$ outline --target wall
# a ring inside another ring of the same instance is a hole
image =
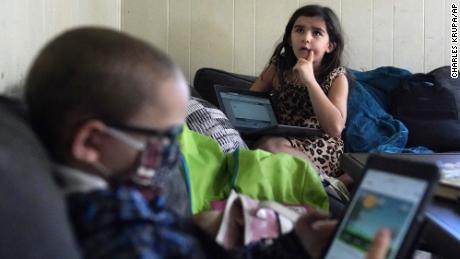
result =
[[[122,30],[143,38],[169,53],[184,71],[189,80],[193,80],[194,72],[201,67],[213,67],[235,72],[257,75],[264,67],[281,35],[291,13],[298,7],[305,4],[317,3],[331,7],[340,18],[346,34],[345,64],[354,69],[365,70],[387,65],[402,67],[415,72],[428,71],[438,66],[450,64],[449,59],[450,40],[449,36],[450,22],[450,5],[453,1],[458,4],[459,0],[325,0],[314,1],[294,0],[138,0],[122,0],[121,26]]]
[[[120,29],[120,23],[121,7],[120,0],[69,0],[65,1],[59,0],[0,0],[0,29],[1,33],[0,42],[0,92],[22,85],[30,63],[43,45],[58,33],[69,28],[80,25],[100,25]]]
[[[213,67],[235,72],[257,75],[264,67],[275,46],[291,13],[300,5],[317,3],[331,7],[341,19],[346,35],[345,64],[355,69],[366,70],[385,65],[393,65],[409,69],[414,72],[427,71],[439,66],[449,64],[449,28],[450,5],[453,1],[459,5],[460,0],[321,0],[314,1],[296,0],[100,0],[62,1],[58,0],[1,0],[0,5],[0,50],[0,93],[8,88],[22,84],[31,61],[44,44],[62,30],[80,25],[101,25],[123,30],[143,38],[169,53],[184,71],[191,82],[195,71],[202,67]]]

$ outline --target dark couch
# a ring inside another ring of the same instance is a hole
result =
[[[257,77],[232,73],[218,69],[208,68],[201,68],[196,73],[194,83],[194,88],[202,98],[212,103],[218,107],[218,102],[215,95],[214,86],[216,84],[237,88],[248,89]],[[458,249],[454,249],[456,243],[452,241],[456,238],[450,236],[436,224],[440,224],[444,227],[450,223],[441,222],[434,224],[428,221],[420,235],[419,244],[419,248],[451,258],[456,258]],[[460,151],[460,121],[450,121],[450,125],[446,126],[446,130],[451,133],[446,135],[441,132],[435,132],[427,130],[423,130],[415,133],[416,137],[411,140],[415,144],[421,144],[425,143],[434,145],[443,151]],[[437,121],[414,121],[408,123],[414,123],[416,127],[425,128],[435,128]],[[333,209],[336,205],[344,206],[334,200],[331,200],[331,205]],[[335,210],[336,215],[339,215],[343,207]],[[458,131],[452,132],[452,128],[458,128]],[[442,240],[443,244],[438,244],[439,240]],[[349,80],[349,83],[354,84],[353,80]],[[445,247],[450,247],[450,249],[442,249]]]
[[[0,258],[79,258],[79,254],[66,213],[63,195],[59,191],[52,177],[52,165],[44,149],[28,125],[23,106],[16,100],[0,96],[0,208],[0,241]],[[215,69],[200,69],[195,76],[194,87],[200,96],[217,106],[213,85],[218,84],[229,86],[247,88],[254,82],[255,77],[230,73]],[[341,208],[339,208],[334,214],[338,214]]]
[[[28,126],[22,105],[18,101],[0,96],[0,225],[0,258],[79,258],[77,247],[73,237],[70,225],[67,219],[63,196],[59,191],[52,178],[52,166],[44,149]]]
[[[256,77],[252,76],[232,73],[225,71],[217,69],[209,68],[201,68],[196,72],[194,80],[193,87],[200,96],[202,98],[208,101],[214,105],[218,107],[219,106],[214,90],[214,85],[216,84],[231,87],[245,89],[249,89],[251,85],[256,81]]]
[[[417,120],[405,119],[404,124],[409,130],[406,147],[427,147],[436,152],[456,152],[460,151],[460,120]],[[196,72],[193,86],[193,90],[206,100],[218,107],[219,105],[215,95],[214,86],[215,84],[242,89],[249,89],[257,77],[242,74],[238,74],[212,68],[201,68]],[[382,92],[388,91],[393,88],[385,88],[385,84],[389,82],[393,85],[398,85],[401,77],[411,75],[409,71],[397,68],[389,67],[382,67],[384,71],[388,72],[388,82],[380,79],[385,78],[385,74],[380,74],[381,77],[371,78],[378,69],[368,73],[364,72],[352,71],[364,78],[369,89],[367,89],[376,100],[376,105],[383,105],[384,109],[390,112],[388,99],[390,92],[386,92],[383,97]],[[356,85],[357,81],[353,78],[349,79],[350,93]],[[417,152],[425,149],[412,148],[414,149],[401,149],[401,152]],[[385,133],[384,126],[378,124],[380,131]],[[349,151],[346,143],[346,152],[365,152],[363,151]],[[345,142],[347,142],[345,130],[343,134]],[[384,135],[382,138],[393,137]],[[384,152],[396,152],[392,150]],[[371,79],[369,82],[367,76]],[[357,108],[362,110],[362,107]],[[381,102],[388,102],[385,104]]]

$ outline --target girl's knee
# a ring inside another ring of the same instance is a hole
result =
[[[285,150],[291,148],[293,148],[292,147],[290,143],[286,138],[280,137],[264,137],[258,141],[255,145],[255,147],[260,149],[274,153],[278,153],[287,151]]]

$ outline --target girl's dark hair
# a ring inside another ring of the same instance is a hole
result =
[[[334,69],[341,65],[341,58],[344,47],[344,43],[341,26],[338,18],[330,8],[317,5],[308,5],[301,7],[295,11],[287,23],[283,37],[282,42],[277,45],[271,59],[276,64],[278,73],[278,79],[281,84],[284,80],[284,72],[289,71],[293,68],[297,61],[297,59],[293,51],[291,44],[291,33],[295,22],[300,16],[311,17],[320,17],[325,21],[326,27],[330,42],[335,44],[335,49],[330,53],[325,53],[317,75],[317,79],[319,83],[323,82],[327,75]]]
[[[34,62],[26,80],[25,96],[32,125],[45,146],[50,152],[53,158],[59,162],[65,162],[70,142],[73,137],[74,131],[80,124],[89,119],[95,119],[124,122],[139,111],[141,107],[147,103],[153,103],[157,101],[155,89],[162,85],[164,81],[175,75],[177,69],[171,60],[159,50],[142,41],[125,34],[113,30],[100,28],[81,28],[68,31],[59,36],[46,45]]]

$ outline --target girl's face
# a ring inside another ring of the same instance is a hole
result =
[[[326,27],[325,21],[321,17],[315,16],[313,17],[299,16],[296,20],[292,29],[291,34],[291,45],[294,53],[297,58],[307,58],[309,51],[313,51],[314,54],[314,58],[313,62],[314,68],[318,68],[324,55],[333,51],[336,45],[330,42]]]

